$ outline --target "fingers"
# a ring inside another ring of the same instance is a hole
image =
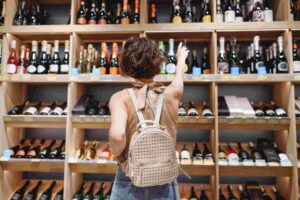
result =
[[[178,51],[182,48],[182,42],[180,42],[178,46],[177,52]]]

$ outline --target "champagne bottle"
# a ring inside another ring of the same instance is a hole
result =
[[[41,150],[38,154],[38,158],[44,159],[48,158],[53,146],[55,145],[56,141],[57,140],[54,140],[50,143],[51,144]]]
[[[232,4],[231,0],[227,0],[225,6],[225,22],[235,22],[235,12],[233,7]]]
[[[240,72],[240,68],[238,60],[238,57],[236,51],[236,37],[232,37],[230,41],[230,47],[231,45],[230,53],[228,58],[229,68],[229,73],[232,73],[232,68],[238,68],[239,73]]]
[[[107,72],[107,62],[105,56],[106,58],[106,52],[107,48],[106,43],[102,43],[101,46],[101,56],[99,64],[99,68],[100,72],[101,75],[105,75]]]
[[[39,144],[34,147],[31,148],[26,155],[26,158],[30,158],[30,159],[34,158],[38,158],[37,157],[41,149],[41,146],[45,143],[45,139],[42,139]]]
[[[60,73],[63,74],[68,74],[69,72],[69,50],[70,44],[69,40],[65,40],[64,56],[60,67]]]
[[[250,154],[249,156],[248,152],[245,151],[242,146],[240,142],[238,142],[239,151],[238,156],[239,154],[240,161],[244,161],[245,160],[250,159]]]
[[[212,20],[211,14],[209,6],[209,0],[205,0],[204,2],[205,2],[203,11],[202,16],[202,22],[205,23],[210,23]]]
[[[298,48],[297,41],[295,40],[293,40],[293,65],[294,73],[300,73],[300,57],[298,53]]]
[[[121,22],[121,4],[119,3],[117,3],[117,11],[115,19],[115,24],[120,24]]]
[[[199,114],[193,102],[191,100],[189,103],[189,107],[187,113],[188,116],[198,116]]]
[[[130,24],[130,15],[128,9],[128,0],[123,0],[123,9],[121,15],[121,24]]]
[[[277,67],[276,72],[279,73],[288,73],[288,68],[289,68],[288,66],[287,59],[283,50],[283,38],[284,37],[280,36],[278,38],[278,50],[277,63]]]
[[[228,200],[238,200],[238,198],[233,194],[232,187],[231,185],[228,185],[227,190],[229,194]]]
[[[157,18],[156,10],[156,6],[155,3],[152,3],[151,6],[151,15],[149,21],[149,23],[158,23]]]
[[[45,190],[39,199],[40,200],[51,200],[53,188],[55,187],[56,183],[56,181],[53,181],[49,187],[48,187],[46,191]]]
[[[85,5],[85,1],[81,1],[81,5],[79,10],[77,14],[77,24],[87,24],[87,15]]]
[[[60,41],[56,40],[54,42],[54,54],[49,67],[49,73],[56,74],[60,73],[60,63],[59,48],[59,42]]]
[[[243,185],[239,185],[240,196],[240,200],[250,200],[250,199],[244,190],[242,186]]]
[[[97,150],[96,150],[99,144],[98,142],[94,142],[92,147],[88,150],[86,157],[87,160],[94,160],[96,157]]]
[[[176,70],[176,60],[174,50],[174,39],[170,39],[169,42],[169,47],[168,58],[168,62],[166,66],[166,70],[167,74],[175,74]]]
[[[54,198],[54,200],[63,200],[63,187],[56,195]]]
[[[187,114],[185,107],[184,107],[182,102],[180,102],[179,105],[178,112],[178,116],[186,116]]]
[[[209,63],[208,54],[207,56],[208,52],[206,51],[208,51],[206,47],[205,47],[203,51],[202,62],[201,67],[202,65],[202,70],[203,74],[209,74],[210,72]]]
[[[260,38],[259,36],[255,36],[254,39],[254,71],[251,71],[251,73],[257,73],[259,69],[259,68],[264,67],[264,63],[259,50],[259,42]]]
[[[23,198],[25,194],[26,190],[28,187],[30,183],[30,182],[31,181],[27,180],[24,185],[15,192],[10,199],[11,200],[23,200]]]
[[[34,188],[30,191],[29,191],[25,197],[25,199],[23,200],[35,200],[37,197],[39,189],[42,183],[42,181],[38,181],[38,182]]]
[[[272,189],[275,195],[276,200],[285,200],[279,193],[276,187],[273,187]]]
[[[47,74],[49,69],[47,58],[47,41],[43,40],[45,41],[42,41],[42,53],[40,58],[39,63],[37,67],[37,73],[40,74]]]
[[[116,75],[114,74],[119,74],[119,69],[120,65],[119,67],[118,54],[119,50],[118,49],[118,45],[117,43],[113,43],[112,48],[112,52],[113,50],[111,61],[110,63],[109,74]]]
[[[132,19],[133,24],[139,24],[140,20],[139,7],[139,0],[135,0],[135,8],[134,13]]]
[[[80,187],[80,188],[73,197],[72,200],[83,200],[84,196],[85,183],[83,182],[81,186]]]
[[[182,192],[180,194],[180,200],[188,200],[188,194],[186,192],[185,186],[182,186]]]
[[[218,58],[217,63],[218,72],[221,74],[228,72],[229,68],[228,70],[228,63],[226,59],[225,52],[225,39],[224,37],[220,37],[219,42],[220,45],[219,50]]]
[[[192,185],[191,189],[191,193],[189,199],[190,200],[197,200],[198,199],[196,195],[194,187]]]
[[[60,155],[62,151],[63,147],[65,144],[65,140],[63,140],[60,145],[60,146],[57,147],[52,150],[49,155],[49,159],[55,159],[59,158]]]
[[[181,22],[184,20],[182,20],[180,8],[179,4],[176,0],[175,3],[172,16],[172,23],[177,24],[183,23]]]
[[[20,58],[18,63],[17,70],[19,75],[24,75],[22,74],[26,73],[27,67],[25,60],[25,58],[26,46],[24,45],[21,46],[21,51]]]
[[[104,192],[104,182],[102,182],[100,186],[98,191],[96,193],[93,198],[93,200],[104,200],[105,199]]]
[[[93,200],[94,189],[95,183],[93,182],[90,187],[88,191],[84,196],[83,200]]]
[[[39,24],[38,19],[37,13],[37,9],[34,3],[31,7],[31,11],[29,17],[29,25],[37,25]]]
[[[27,73],[30,74],[35,74],[37,73],[38,61],[37,55],[38,45],[37,41],[32,41],[32,48],[30,57],[29,64],[27,68]]]
[[[193,14],[191,4],[191,0],[187,0],[186,9],[184,15],[184,21],[185,23],[189,23],[193,22]]]
[[[102,0],[101,7],[101,8],[98,14],[98,24],[107,24],[107,16],[108,18],[107,13],[106,3],[103,1]]]
[[[25,17],[24,15],[24,11],[26,3],[24,0],[23,0],[19,2],[18,10],[14,18],[13,24],[16,25],[22,25],[23,19]]]
[[[226,154],[227,152],[227,157],[229,161],[239,161],[239,157],[237,153],[236,152],[229,143],[227,144],[228,148]]]
[[[235,22],[243,22],[243,16],[240,3],[240,0],[236,0],[235,13]]]

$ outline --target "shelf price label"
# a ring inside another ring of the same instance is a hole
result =
[[[230,69],[231,73],[230,72],[231,76],[236,76],[240,75],[240,68],[238,67],[231,67],[231,71]]]
[[[230,76],[228,75],[221,75],[221,80],[224,81],[230,80]]]
[[[54,74],[50,74],[48,75],[47,76],[47,81],[56,81],[57,80],[57,76]]]
[[[11,76],[11,80],[14,81],[19,81],[20,80],[20,76],[16,74],[14,74]]]
[[[8,80],[8,76],[6,75],[1,75],[0,77],[0,81],[4,81]]]
[[[33,118],[31,117],[24,117],[24,122],[33,122]]]
[[[266,80],[267,78],[267,71],[265,66],[261,67],[259,67],[257,73],[258,75],[257,80]]]
[[[71,68],[70,76],[70,80],[73,81],[77,80],[78,78],[78,69],[76,68]]]
[[[11,116],[3,116],[3,120],[6,121],[12,121],[12,120]]]
[[[25,81],[30,81],[31,79],[31,75],[27,74],[23,74],[25,75],[22,75],[22,80]]]

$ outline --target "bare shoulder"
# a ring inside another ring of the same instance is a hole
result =
[[[124,105],[128,97],[127,91],[125,90],[121,90],[123,91],[120,91],[112,95],[109,103],[109,106],[112,107],[116,105],[124,104],[122,105]]]

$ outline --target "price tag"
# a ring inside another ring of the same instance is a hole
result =
[[[266,76],[267,75],[267,71],[265,66],[261,66],[263,67],[258,67],[258,73],[257,71],[258,75],[262,76]]]
[[[231,76],[236,76],[240,75],[240,68],[238,67],[232,67],[231,70]]]
[[[225,81],[230,80],[230,76],[228,75],[221,75],[221,80]]]
[[[265,160],[261,159],[257,159],[256,161],[255,159],[255,165],[258,166],[267,166],[267,164]]]
[[[192,71],[192,75],[196,77],[199,76],[201,76],[202,72],[200,67],[195,68],[195,66]]]
[[[30,159],[30,162],[41,162],[41,159]]]
[[[99,164],[106,164],[108,161],[105,159],[98,159],[96,163]]]
[[[79,75],[78,70],[77,68],[76,68],[71,68],[70,76],[73,77],[78,77],[78,73]]]
[[[57,78],[55,74],[51,74],[47,75],[47,81],[56,81]]]
[[[20,80],[20,76],[16,74],[14,74],[11,76],[11,80],[14,81],[19,81]]]
[[[192,81],[201,81],[202,79],[202,77],[200,76],[193,76],[192,79]]]
[[[254,166],[255,165],[253,161],[254,160],[246,159],[244,160],[243,160],[242,164],[245,166]]]
[[[200,160],[195,160],[193,161],[193,165],[203,165],[203,160],[202,159]]]
[[[92,73],[92,75],[96,76],[100,76],[100,70],[96,68],[93,68]]]
[[[281,160],[280,163],[281,166],[292,166],[292,164],[290,160]]]
[[[30,81],[31,79],[31,75],[27,74],[23,74],[25,75],[22,75],[22,80],[26,81]]]
[[[225,160],[219,160],[218,163],[219,161],[219,165],[223,166],[227,166],[228,164],[229,163]]]

